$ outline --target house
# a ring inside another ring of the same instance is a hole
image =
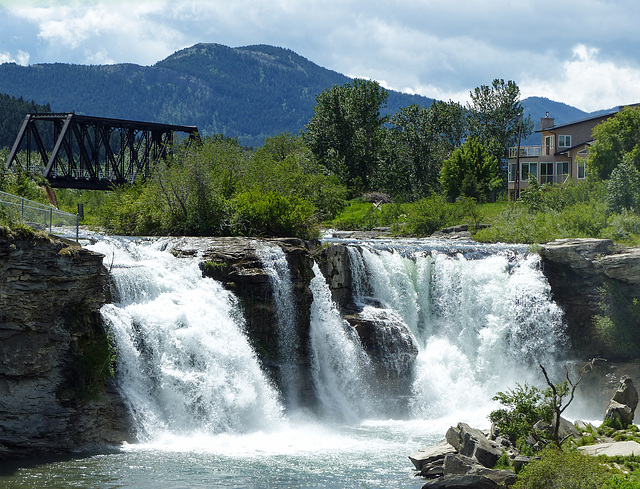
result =
[[[509,148],[508,173],[508,186],[510,199],[518,197],[521,190],[529,186],[528,182],[530,175],[535,176],[539,184],[562,184],[571,179],[575,184],[586,178],[585,159],[588,154],[589,145],[593,142],[592,131],[595,126],[616,114],[616,111],[565,124],[555,125],[554,119],[549,117],[548,113],[540,120],[540,128],[536,133],[541,133],[541,146],[525,146]]]

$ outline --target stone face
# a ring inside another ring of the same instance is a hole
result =
[[[98,310],[106,300],[108,289],[107,273],[102,264],[102,256],[59,241],[52,241],[45,237],[27,236],[18,237],[5,232],[0,239],[0,458],[12,458],[44,452],[51,453],[100,448],[129,439],[128,414],[120,397],[110,381],[89,400],[82,372],[83,353],[88,346],[107,339]]]
[[[443,462],[445,455],[452,453],[456,453],[456,450],[450,444],[444,441],[437,445],[425,448],[418,451],[409,456],[409,458],[412,462],[417,470],[422,470],[423,466],[437,461]]]
[[[627,426],[633,422],[635,409],[638,403],[638,394],[630,377],[625,375],[621,378],[619,386],[611,400],[606,410],[604,419],[617,419],[623,426]]]
[[[564,310],[568,336],[577,355],[584,358],[591,358],[598,356],[612,360],[622,360],[630,358],[634,353],[617,350],[601,338],[595,328],[595,317],[609,314],[607,308],[614,310],[625,307],[640,295],[640,249],[636,248],[618,250],[611,240],[589,239],[558,239],[540,247],[543,271],[549,281],[554,299]]]

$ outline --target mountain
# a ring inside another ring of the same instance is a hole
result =
[[[350,78],[319,66],[288,49],[264,45],[232,48],[218,44],[198,44],[175,53],[152,66],[125,64],[89,66],[56,63],[21,66],[12,63],[0,64],[0,93],[50,104],[53,111],[183,125],[196,125],[204,136],[221,133],[229,137],[237,137],[244,145],[261,145],[264,138],[286,132],[297,134],[312,116],[316,95],[329,87],[350,82]],[[433,99],[390,91],[387,112],[391,113],[411,104],[429,106]]]

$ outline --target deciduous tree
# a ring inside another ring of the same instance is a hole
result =
[[[595,127],[592,133],[595,143],[590,147],[587,167],[591,176],[601,179],[608,179],[616,167],[625,160],[640,169],[640,107],[626,107],[614,116],[606,120]]]
[[[367,190],[374,169],[379,162],[383,141],[384,125],[386,118],[381,115],[381,110],[386,104],[388,93],[374,81],[356,79],[350,84],[335,86],[320,93],[317,97],[313,115],[303,132],[303,137],[320,162],[337,175],[353,189]]]
[[[461,195],[474,198],[481,202],[491,199],[492,195],[502,185],[497,161],[476,138],[472,138],[467,141],[459,148],[454,151],[450,158],[443,162],[440,178],[442,189],[450,200],[455,200]]]
[[[487,147],[489,152],[500,162],[506,161],[508,154],[508,147],[517,144],[519,125],[522,120],[521,136],[526,138],[533,130],[533,124],[530,117],[523,118],[524,108],[520,100],[520,89],[514,81],[506,82],[502,79],[494,79],[491,86],[483,85],[474,89],[470,94],[472,102],[468,105],[469,111],[469,128],[471,137],[475,137]]]

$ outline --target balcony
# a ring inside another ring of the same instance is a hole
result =
[[[542,155],[542,151],[543,147],[541,146],[521,146],[519,156],[522,157],[538,157]],[[509,158],[514,158],[518,157],[518,147],[509,147]]]

